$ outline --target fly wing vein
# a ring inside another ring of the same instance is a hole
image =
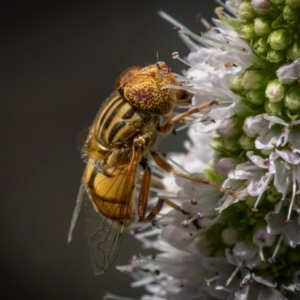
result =
[[[88,239],[91,260],[96,274],[102,273],[110,267],[116,257],[120,244],[125,224],[127,223],[130,217],[134,217],[134,205],[131,200],[134,191],[136,168],[136,166],[131,165],[126,168],[116,168],[112,173],[110,177],[107,177],[103,174],[98,173],[94,180],[94,184],[97,188],[93,191],[99,193],[99,200],[97,195],[90,194],[89,200],[86,207],[88,215],[87,217]],[[100,198],[100,195],[105,196],[112,196],[113,202],[107,202]],[[98,207],[105,213],[105,215],[99,212]]]
[[[90,255],[95,274],[100,274],[107,270],[110,267],[114,260],[119,248],[122,236],[124,226],[119,224],[115,221],[108,218],[98,212],[89,200],[86,207],[87,209],[87,219],[88,239]]]

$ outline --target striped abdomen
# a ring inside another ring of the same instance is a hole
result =
[[[130,138],[138,132],[142,132],[143,130],[144,123],[157,117],[146,115],[140,112],[138,113],[135,108],[122,98],[119,92],[115,91],[110,95],[108,99],[101,108],[95,121],[93,126],[94,128],[94,132],[97,137],[100,144],[106,147],[110,147],[111,145],[122,144],[126,144]]]
[[[135,218],[135,204],[133,198],[135,189],[136,173],[136,168],[131,169],[126,166],[113,169],[111,174],[108,176],[98,171],[90,160],[87,164],[83,180],[84,180],[85,186],[90,199],[96,209],[104,216],[110,219],[121,222],[125,225],[129,225]]]

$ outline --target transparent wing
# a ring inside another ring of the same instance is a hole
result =
[[[124,226],[131,223],[135,216],[134,202],[132,200],[135,186],[136,162],[127,166],[117,168],[108,175],[102,173],[94,167],[87,184],[88,188],[89,200],[86,205],[87,219],[87,231],[91,262],[93,266],[95,274],[100,274],[107,270],[113,262],[118,252],[124,230]],[[90,167],[88,162],[87,170]]]
[[[93,205],[91,201],[87,201],[85,208],[86,208],[87,218],[86,220],[87,224],[87,235],[89,247],[89,250],[91,261],[95,274],[100,274],[107,270],[112,264],[118,252],[122,237],[124,226],[117,222],[106,217],[97,211]]]
[[[67,242],[70,243],[72,239],[72,237],[73,231],[77,221],[82,205],[84,201],[84,198],[86,194],[85,188],[84,184],[81,184],[77,198],[76,205],[73,213],[70,227],[68,235],[68,239]]]

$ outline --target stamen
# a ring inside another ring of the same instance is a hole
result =
[[[228,294],[232,292],[232,289],[227,288],[222,286],[215,286],[216,291],[217,290],[221,290],[227,292]]]
[[[296,285],[295,283],[295,287],[294,290],[295,294],[299,295],[300,293],[300,285],[298,282]]]
[[[209,23],[205,18],[201,17],[201,19],[200,20],[204,27],[205,27],[207,31],[211,30],[212,27]]]
[[[175,161],[171,158],[169,156],[168,161],[169,161],[173,164],[179,169],[183,172],[190,175],[191,174],[187,171]]]
[[[233,8],[231,8],[224,3],[222,2],[224,1],[219,0],[215,0],[215,2],[216,2],[224,8],[228,10],[233,16],[238,17],[238,15],[234,12],[235,11],[231,9]]]
[[[179,53],[177,52],[173,52],[172,54],[172,58],[175,59],[179,58]]]
[[[182,221],[181,224],[182,227],[187,228],[190,224],[191,223],[195,220],[202,220],[203,218],[203,214],[200,212],[197,213],[197,214],[187,220]]]
[[[173,52],[172,54],[172,58],[175,59],[179,60],[180,61],[190,67],[192,67],[192,65],[188,63],[188,62],[181,58],[178,52]]]
[[[134,238],[140,239],[144,239],[142,238],[153,236],[158,234],[162,231],[159,229],[153,229],[151,230],[143,233],[139,233],[134,235],[136,237]]]
[[[189,224],[188,221],[189,220],[184,220],[183,222],[182,220],[181,226],[185,228],[187,228]]]
[[[268,185],[271,180],[271,178],[274,176],[269,176],[263,187],[263,192],[258,196],[254,206],[255,207],[251,208],[252,213],[253,212],[258,212],[258,211],[257,207],[262,196],[264,192],[267,188]]]
[[[202,41],[209,45],[210,45],[217,48],[218,46],[220,47],[224,47],[234,49],[241,52],[245,53],[245,48],[237,45],[231,44],[229,44],[229,40],[226,44],[224,42],[213,38],[205,35],[202,36]]]
[[[186,124],[181,126],[176,129],[177,131],[178,132],[183,130],[189,127],[190,127],[190,123],[192,123],[192,120],[191,122],[187,122]]]
[[[137,299],[125,297],[120,296],[116,295],[106,292],[106,293],[103,297],[102,299],[107,300],[137,300]]]
[[[234,277],[240,269],[243,263],[242,261],[240,262],[239,262],[237,266],[231,275],[228,279],[226,283],[226,286],[228,286]]]
[[[164,177],[165,174],[163,170],[158,168],[156,165],[154,165],[153,161],[150,160],[151,164],[152,168],[153,166],[152,171],[153,175],[157,176],[159,179],[160,181],[162,177]]]
[[[202,13],[197,13],[195,20],[196,23],[201,22],[202,15],[200,14]]]
[[[143,279],[130,283],[129,287],[130,286],[132,288],[140,287],[151,283],[156,280],[155,279],[152,275],[151,277],[144,277]]]
[[[157,188],[150,186],[150,191],[153,192],[157,193],[161,192],[165,191],[159,188]]]
[[[198,199],[192,198],[191,200],[191,204],[196,205],[198,204]]]
[[[183,34],[187,35],[187,36],[192,38],[201,44],[205,44],[203,42],[203,36],[200,36],[192,32],[185,28],[184,28],[180,30],[179,29],[179,34]]]
[[[140,268],[143,267],[149,263],[144,261],[143,261],[139,260],[141,261],[134,261],[134,265],[133,263],[129,265],[117,266],[116,267],[117,270],[124,273],[128,272],[132,272],[133,269],[140,267]]]
[[[133,230],[130,231],[132,235],[136,235],[134,234],[139,233],[143,231],[147,230],[151,228],[151,224],[148,222],[144,223],[140,223],[136,222],[132,224],[130,228]],[[134,232],[131,232],[132,231]]]
[[[179,22],[163,11],[159,11],[158,14],[163,18],[176,27],[181,28],[179,29],[187,28],[184,25]]]
[[[291,218],[292,209],[294,205],[296,193],[296,171],[294,166],[292,166],[293,170],[292,171],[292,196],[291,201],[289,207],[287,219],[285,222],[286,224],[291,222],[292,221]]]
[[[187,82],[187,78],[179,74],[175,73],[173,73],[178,81],[186,83]]]
[[[204,215],[200,212],[198,212],[197,215],[197,220],[202,220],[204,217]]]
[[[214,277],[213,277],[209,279],[204,278],[204,280],[205,280],[208,287],[210,287],[210,284],[215,281],[219,279],[221,276],[219,275]]]
[[[165,254],[160,255],[160,254],[155,255],[157,256],[145,257],[141,256],[141,257],[145,263],[146,262],[153,264],[153,260],[158,263],[167,264],[175,266],[181,266],[182,264],[182,262],[177,260],[178,259],[173,259],[163,256]]]
[[[197,52],[201,47],[192,41],[190,37],[185,34],[181,33],[179,33],[179,36],[188,47],[190,48],[191,52]]]
[[[266,261],[265,260],[263,252],[263,246],[261,245],[259,245],[259,255],[262,261]]]
[[[276,246],[273,253],[272,257],[271,257],[268,259],[269,263],[274,263],[276,260],[276,256],[280,247],[283,237],[283,234],[281,234],[279,238]]]
[[[244,278],[241,283],[241,286],[244,287],[247,285],[249,285],[251,283],[251,279],[250,276],[248,276]]]

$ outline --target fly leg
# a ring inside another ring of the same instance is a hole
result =
[[[217,100],[212,101],[196,107],[190,110],[177,115],[171,114],[165,123],[158,128],[158,131],[164,133],[165,133],[169,132],[172,127],[172,126],[175,121],[179,121],[180,122],[184,120],[184,118],[198,112],[208,108],[213,105],[220,105],[221,103],[221,101],[217,99]]]
[[[148,164],[146,159],[143,159],[140,163],[144,170],[141,187],[138,200],[138,222],[143,223],[153,220],[155,216],[159,213],[162,208],[164,203],[181,212],[184,214],[189,214],[189,213],[185,211],[179,206],[168,199],[160,198],[159,198],[157,203],[154,208],[150,211],[148,215],[146,217],[146,213],[148,201],[148,196],[150,187],[151,177],[151,170]]]
[[[188,179],[188,180],[192,180],[192,181],[204,184],[209,185],[225,193],[230,195],[233,199],[237,199],[237,196],[231,188],[224,188],[220,186],[219,185],[204,179],[185,174],[177,172],[168,162],[157,153],[153,151],[150,152],[154,160],[158,166],[167,172],[173,175]]]

